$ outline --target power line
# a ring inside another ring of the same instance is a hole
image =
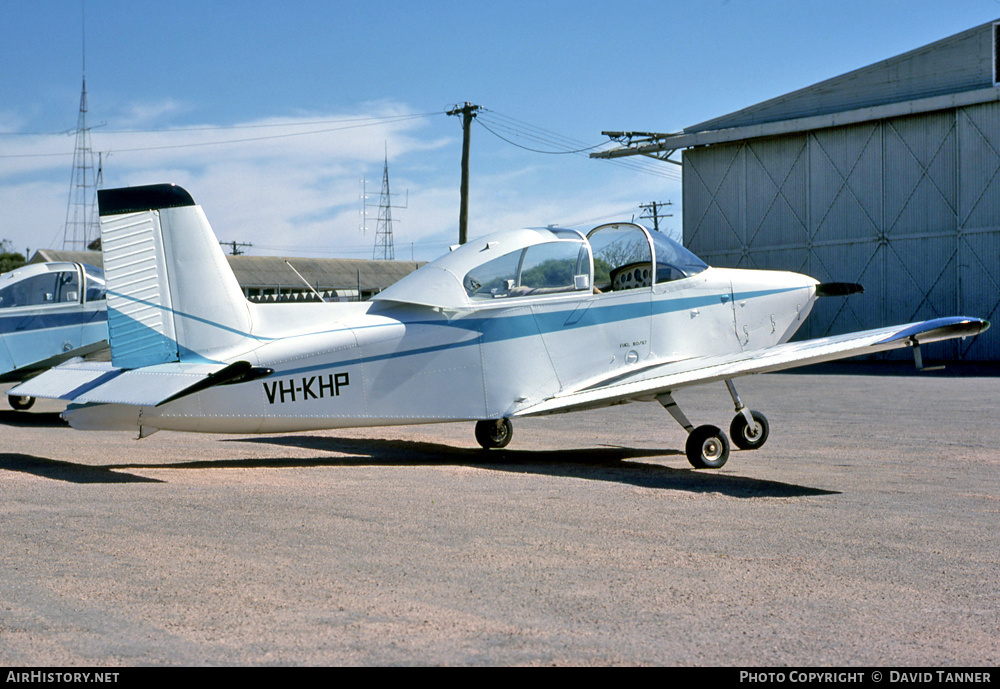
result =
[[[543,128],[491,110],[484,109],[479,123],[493,135],[517,147],[537,153],[558,153],[573,154],[588,158],[586,152],[610,143],[608,142],[592,145],[570,138]],[[614,159],[609,162],[623,168],[672,180],[682,179],[680,171],[638,159]],[[556,150],[542,150],[520,144],[499,134],[497,130],[501,131],[512,137],[519,138],[549,147]]]
[[[206,125],[152,128],[148,129],[106,129],[105,133],[116,134],[145,133],[165,133],[197,131],[215,131],[323,125],[356,122],[367,122],[376,123],[401,121],[417,118],[440,116],[440,111],[421,113],[413,113],[398,115],[338,118],[317,120],[286,122],[270,122],[224,125]],[[75,129],[64,129],[64,130],[40,132],[0,132],[0,137],[63,136],[73,134]]]
[[[297,132],[256,137],[251,137],[210,142],[199,142],[195,143],[121,149],[117,149],[117,153],[186,148],[193,148],[198,147],[281,139],[320,134],[379,125],[384,123],[384,121],[364,123],[304,132]],[[423,115],[400,118],[393,121],[400,121],[406,119],[417,119]]]
[[[619,219],[627,215],[638,206],[632,206],[621,211],[594,217],[563,223],[563,225],[570,228],[590,225],[606,219]]]
[[[262,136],[166,145],[113,149],[117,153],[190,148],[270,140],[328,133],[424,118],[441,114],[440,112],[353,120],[333,120],[329,123],[344,122],[357,122],[341,126],[303,132],[294,132]],[[104,130],[101,134],[159,133],[168,134],[201,131],[224,131],[233,129],[302,126],[311,126],[324,122],[317,122],[312,124],[298,123],[272,124],[182,128],[155,130]],[[36,154],[0,154],[0,158],[26,158],[64,156],[69,153],[40,153]],[[62,131],[58,135],[65,135]]]
[[[386,116],[342,118],[296,122],[281,122],[227,125],[203,125],[187,127],[178,127],[163,129],[137,129],[105,130],[109,133],[147,133],[170,132],[205,131],[251,129],[308,126],[347,123],[368,123],[373,124],[390,123],[440,115],[440,112],[428,112]]]
[[[606,141],[588,147],[572,150],[549,151],[527,147],[510,140],[502,136],[486,125],[481,121],[477,121],[482,127],[502,140],[510,144],[528,151],[537,153],[546,154],[562,155],[580,153],[592,150],[601,146],[605,145]]]

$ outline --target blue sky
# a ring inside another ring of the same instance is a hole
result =
[[[203,205],[220,240],[252,243],[251,255],[372,257],[384,157],[388,156],[394,206],[394,234],[396,258],[431,260],[457,240],[461,143],[460,119],[443,113],[467,100],[485,108],[472,130],[470,237],[513,227],[555,224],[579,227],[638,216],[644,202],[673,202],[674,213],[663,225],[677,236],[681,228],[679,167],[638,158],[616,163],[570,152],[606,141],[601,130],[674,131],[875,62],[1000,17],[998,0],[842,0],[720,0],[639,2],[555,1],[477,3],[440,0],[321,2],[86,0],[0,0],[0,235],[18,250],[63,246],[83,64],[82,25],[86,28],[86,73],[92,149],[104,153],[104,187],[170,182],[181,184]],[[362,219],[362,179],[367,179],[368,219]]]

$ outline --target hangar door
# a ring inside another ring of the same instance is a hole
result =
[[[845,299],[821,300],[803,328],[803,336],[813,337],[949,315],[969,315],[1000,321],[1000,104],[994,103],[782,136],[688,149],[684,154],[684,244],[714,266],[791,270],[806,273],[822,281],[851,281],[863,283],[867,293]],[[1000,360],[1000,327],[973,340],[938,343],[928,356],[953,359]]]

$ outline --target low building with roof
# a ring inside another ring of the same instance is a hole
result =
[[[378,260],[227,255],[227,259],[248,300],[260,302],[316,300],[318,292],[325,301],[354,301],[367,299],[419,268],[424,262]],[[103,254],[98,251],[68,251],[49,249],[42,249],[35,252],[28,263],[63,261],[94,265],[103,268]]]

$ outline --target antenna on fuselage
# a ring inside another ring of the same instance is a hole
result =
[[[322,297],[318,291],[298,272],[286,258],[284,261],[288,266],[299,278],[313,293],[321,302],[324,301]]]

